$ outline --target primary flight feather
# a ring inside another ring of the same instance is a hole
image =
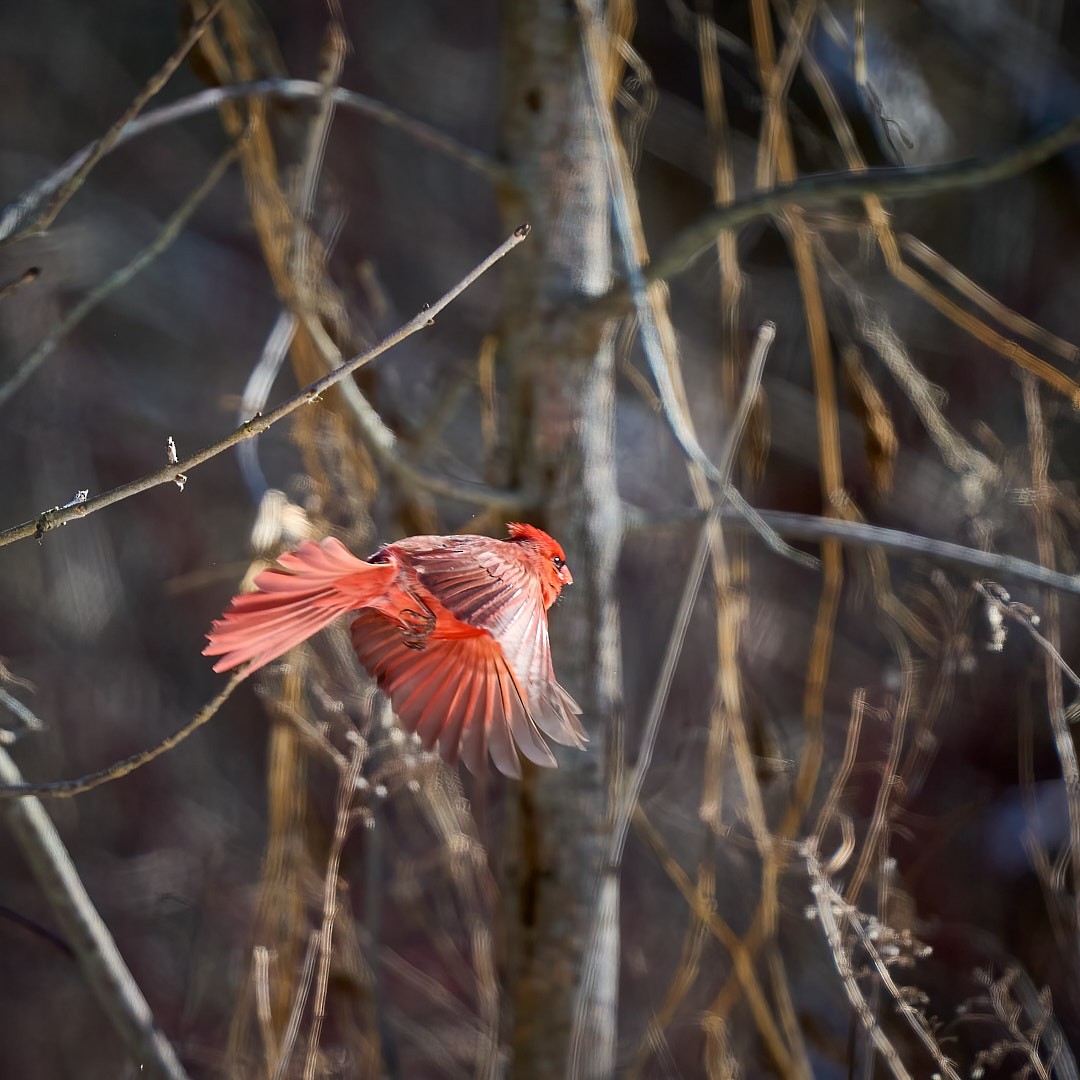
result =
[[[471,771],[480,772],[489,753],[498,769],[509,776],[521,776],[517,751],[541,766],[557,765],[543,737],[581,749],[587,740],[578,718],[581,710],[554,678],[546,613],[572,578],[561,546],[545,532],[529,524],[509,524],[509,541],[474,535],[412,537],[382,547],[367,560],[356,558],[336,539],[304,543],[254,578],[255,591],[235,596],[221,618],[212,624],[204,654],[219,657],[213,669],[223,672],[248,661],[253,672],[349,611],[358,613],[351,625],[351,639],[360,662],[377,681],[404,727],[418,734],[425,749],[437,748],[448,763],[462,759]]]

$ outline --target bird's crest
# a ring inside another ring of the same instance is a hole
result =
[[[544,531],[530,524],[529,523],[508,523],[508,532],[512,540],[531,541],[539,546],[546,553],[550,551],[561,556],[563,551],[554,538]]]

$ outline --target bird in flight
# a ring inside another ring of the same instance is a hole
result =
[[[462,760],[474,774],[483,770],[488,753],[499,770],[512,778],[522,775],[517,751],[538,765],[552,767],[557,763],[543,737],[582,749],[588,739],[577,717],[582,710],[554,678],[546,612],[573,578],[560,545],[549,534],[529,524],[511,523],[508,541],[475,535],[417,536],[386,545],[363,561],[337,540],[306,541],[254,578],[255,591],[235,596],[220,619],[212,624],[204,654],[219,657],[213,669],[221,672],[249,662],[249,673],[270,662],[347,612],[358,612],[351,625],[351,637],[358,659],[388,697],[401,723],[450,763]]]

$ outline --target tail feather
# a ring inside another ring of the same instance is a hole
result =
[[[220,657],[213,670],[224,671],[250,661],[252,671],[268,663],[321,630],[339,616],[371,603],[382,595],[394,573],[392,565],[368,563],[353,556],[340,542],[330,537],[319,544],[307,541],[295,551],[281,555],[278,566],[261,571],[254,580],[255,591],[235,596],[221,618],[213,622],[204,655]]]

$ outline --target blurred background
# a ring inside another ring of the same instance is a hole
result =
[[[160,486],[55,530],[0,547],[0,747],[32,781],[81,776],[154,744],[188,722],[225,684],[201,652],[208,623],[256,570],[304,537],[337,536],[361,556],[402,535],[462,531],[504,535],[507,520],[532,520],[561,539],[577,582],[550,615],[557,674],[584,707],[589,751],[559,750],[559,771],[473,777],[421,753],[356,666],[342,625],[245,682],[189,740],[132,775],[47,808],[94,902],[190,1077],[1078,1076],[1072,1046],[1080,1035],[1080,792],[1069,707],[1076,694],[1077,599],[1004,576],[979,591],[983,572],[852,543],[792,541],[817,567],[732,512],[723,474],[753,507],[880,525],[1075,572],[1080,224],[1075,148],[1006,178],[890,202],[857,193],[718,229],[714,208],[811,174],[989,158],[1032,140],[1080,112],[1077,10],[1059,0],[690,1],[307,4],[227,0],[142,109],[143,123],[65,192],[63,163],[110,130],[208,10],[203,4],[37,2],[0,9],[0,280],[0,334],[0,529],[162,468],[170,436],[182,460],[380,339],[441,295],[526,220],[533,233],[425,329],[267,432]],[[154,1076],[123,1046],[12,835],[0,827],[0,1076]],[[675,238],[693,228],[694,262],[664,260]],[[642,264],[659,268],[632,298],[625,281]]]

